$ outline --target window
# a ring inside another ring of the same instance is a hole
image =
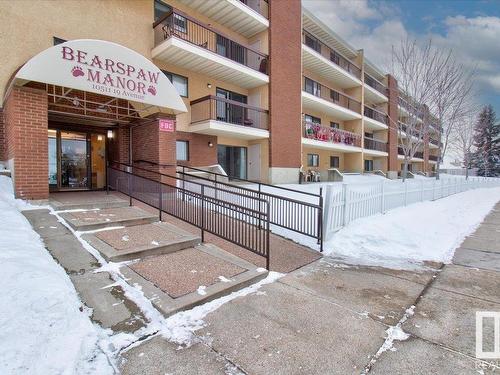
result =
[[[374,133],[365,132],[364,134],[365,138],[367,138],[374,139],[373,134]]]
[[[165,71],[163,71],[163,72],[172,83],[173,85],[176,89],[180,96],[187,97],[188,97],[188,78],[186,77]]]
[[[365,171],[373,171],[373,160],[365,160],[364,163],[364,167]]]
[[[305,34],[305,45],[309,47],[316,51],[316,52],[321,53],[321,45],[319,41],[315,38],[307,34]]]
[[[337,91],[331,90],[330,91],[330,98],[335,102],[339,102],[340,100],[340,95]]]
[[[330,128],[335,129],[340,129],[340,127],[339,123],[330,121]]]
[[[189,159],[189,142],[187,141],[176,141],[176,159],[179,161],[188,161]]]
[[[318,167],[319,165],[319,155],[317,154],[308,154],[307,157],[307,163],[309,167]]]
[[[182,33],[186,33],[187,31],[187,22],[186,18],[177,14],[173,14],[174,29]]]
[[[53,44],[54,46],[57,45],[61,44],[67,41],[67,40],[57,37],[54,36],[53,39]]]
[[[313,95],[320,97],[321,95],[321,86],[319,83],[312,80],[306,77],[305,80],[305,91]]]
[[[161,18],[164,14],[172,11],[172,7],[159,0],[155,0],[154,3],[154,17],[155,21],[156,21]]]
[[[305,114],[304,117],[305,122],[308,123],[321,124],[321,118],[316,117],[311,115]]]
[[[340,164],[339,157],[337,156],[330,156],[330,168],[339,168]]]

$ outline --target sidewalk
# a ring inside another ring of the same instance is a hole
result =
[[[486,363],[475,360],[475,314],[477,310],[500,311],[500,202],[487,217],[474,234],[467,238],[456,252],[453,264],[416,271],[399,271],[375,267],[360,267],[341,264],[327,257],[288,274],[275,283],[264,286],[259,292],[231,301],[206,317],[206,326],[198,332],[200,342],[191,347],[181,350],[157,337],[124,353],[123,374],[159,374],[165,372],[175,374],[206,373],[291,374],[467,374],[476,373],[485,374],[500,373],[500,369],[479,368]],[[396,325],[403,330],[392,329],[394,341],[387,339],[387,330]],[[485,332],[485,340],[492,340],[492,332]]]

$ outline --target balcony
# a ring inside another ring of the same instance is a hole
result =
[[[179,2],[188,6],[199,13],[208,17],[218,23],[248,38],[252,37],[256,34],[265,30],[269,27],[268,14],[268,5],[266,1],[260,0],[222,0],[218,1],[196,0],[179,0]]]
[[[428,159],[430,160],[428,161],[437,162],[438,158],[438,156],[436,155],[429,155]]]
[[[270,78],[267,74],[268,56],[236,42],[218,32],[210,26],[201,23],[185,14],[176,10],[166,14],[154,24],[155,46],[152,51],[153,58],[218,79],[246,88],[253,88],[268,83]]]
[[[387,102],[388,100],[387,94],[387,90],[386,86],[377,80],[366,73],[364,75],[365,89],[364,94],[365,98],[368,102],[377,103]]]
[[[355,133],[339,129],[328,127],[326,127],[316,123],[303,120],[303,132],[302,145],[311,147],[344,152],[361,152],[361,136]]]
[[[246,104],[223,98],[210,95],[191,101],[191,124],[189,127],[190,132],[218,136],[228,136],[236,138],[249,140],[269,138],[268,124],[269,120],[269,114],[267,110],[251,106]]]
[[[303,64],[304,69],[310,70],[326,79],[334,82],[342,88],[351,88],[361,85],[361,69],[339,53],[333,49],[324,44],[311,34],[304,30],[303,33],[302,56]]]
[[[412,162],[422,162],[423,160],[423,152],[420,152],[416,151],[411,161]],[[402,147],[398,147],[398,159],[404,159],[404,151]]]
[[[311,79],[304,77],[303,85],[302,98],[303,106],[309,108],[319,111],[341,120],[348,120],[361,119],[361,103],[353,98],[323,85]]]
[[[387,114],[372,108],[365,106],[364,109],[364,113],[365,119],[364,117],[365,128],[375,130],[381,130],[388,129],[388,118]]]
[[[364,153],[368,155],[379,156],[387,156],[388,154],[388,144],[385,142],[378,140],[372,138],[364,137]]]
[[[416,129],[412,130],[413,131],[408,130],[408,126],[404,123],[400,121],[398,121],[398,133],[399,131],[401,137],[404,138],[405,138],[409,135],[413,135],[412,136],[416,142],[419,138],[422,139],[423,139],[423,135],[420,135],[418,131]]]

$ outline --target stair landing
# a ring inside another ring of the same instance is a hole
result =
[[[98,250],[105,259],[109,261],[122,261],[129,260],[173,252],[198,245],[202,241],[199,237],[184,231],[170,224],[163,222],[155,222],[155,223],[132,226],[121,228],[86,234],[82,236],[91,246]]]

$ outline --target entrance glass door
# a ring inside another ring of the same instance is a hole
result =
[[[106,185],[106,138],[105,134],[48,129],[48,151],[49,173],[48,177],[49,187],[52,190],[95,189],[103,189]]]
[[[87,134],[85,133],[69,132],[61,131],[60,136],[61,142],[60,151],[61,188],[75,188],[80,189],[89,187],[88,170],[88,147]]]
[[[225,171],[229,177],[235,177],[243,179],[247,178],[247,147],[241,147],[218,145],[218,162]]]

